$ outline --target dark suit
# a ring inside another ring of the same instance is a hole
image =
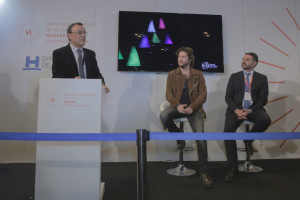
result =
[[[268,84],[267,77],[264,75],[254,71],[253,76],[251,87],[251,96],[253,103],[250,108],[253,112],[247,116],[248,120],[253,122],[254,125],[250,132],[263,132],[267,129],[271,122],[270,118],[263,107],[266,105],[268,98],[269,91],[268,90]],[[225,97],[225,100],[228,106],[226,112],[226,116],[225,123],[224,132],[235,132],[243,120],[238,118],[234,111],[236,109],[243,109],[243,101],[245,90],[245,84],[244,75],[243,71],[231,74],[228,84]],[[235,140],[226,140],[225,145],[227,156],[231,168],[237,168],[238,165],[237,160],[237,148]]]
[[[53,78],[74,78],[78,76],[79,76],[77,64],[74,55],[70,46],[70,44],[66,45],[68,46],[62,47],[53,51],[53,59],[52,70]],[[102,79],[102,83],[105,84],[104,78],[100,72],[98,66],[95,54],[95,52],[91,50],[84,48],[83,49],[84,55],[83,59],[86,67],[86,77],[89,79]]]

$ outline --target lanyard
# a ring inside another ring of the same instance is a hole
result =
[[[252,75],[249,85],[246,79],[246,76],[244,75],[245,82],[249,90],[250,90],[253,78],[253,75]]]

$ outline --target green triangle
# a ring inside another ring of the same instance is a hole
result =
[[[152,43],[160,43],[160,40],[156,33],[154,33],[152,39]]]
[[[139,58],[138,53],[135,47],[133,46],[131,49],[131,50],[127,64],[127,66],[141,66],[140,63],[140,62]]]
[[[120,50],[119,51],[118,59],[120,60],[123,60],[124,59]]]

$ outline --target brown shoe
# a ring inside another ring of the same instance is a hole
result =
[[[206,188],[207,189],[212,189],[213,187],[213,183],[210,177],[207,173],[202,173],[200,179],[201,177],[201,183],[202,187]]]

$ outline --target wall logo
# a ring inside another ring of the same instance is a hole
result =
[[[207,62],[203,62],[202,64],[202,68],[205,70],[209,69],[209,68],[213,69],[218,68],[218,66],[214,64],[211,64]]]
[[[25,65],[26,66],[22,69],[25,70],[38,70],[47,69],[47,70],[51,69],[52,63],[52,55],[46,55],[42,56],[36,56],[34,57],[26,56]]]
[[[35,57],[35,59],[31,59],[30,56],[26,56],[26,63],[24,68],[22,69],[25,70],[41,70],[41,69],[39,65],[40,57],[38,56]]]
[[[40,36],[40,30],[35,24],[28,22],[27,22],[19,29],[18,34],[19,38],[26,43],[28,42],[28,43],[32,42]]]

